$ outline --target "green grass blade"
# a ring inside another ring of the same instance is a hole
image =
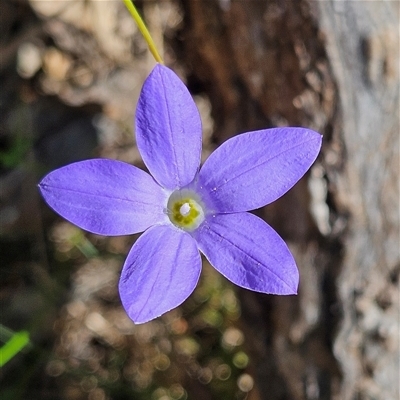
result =
[[[14,334],[0,349],[0,367],[4,366],[4,365],[23,349],[29,342],[29,333],[26,331],[21,331]]]

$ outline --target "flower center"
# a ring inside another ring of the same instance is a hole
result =
[[[167,211],[170,221],[176,226],[186,231],[192,231],[199,227],[204,220],[205,217],[204,212],[204,207],[200,198],[196,193],[188,189],[181,189],[172,193],[168,201],[167,207]]]

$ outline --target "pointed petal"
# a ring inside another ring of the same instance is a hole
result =
[[[167,201],[167,194],[152,178],[149,174],[131,165],[119,161],[104,159],[94,159],[71,164],[56,170],[47,175],[39,184],[40,191],[49,206],[64,218],[83,229],[100,235],[122,235],[140,232],[155,224],[168,219],[164,212]]]
[[[200,116],[197,108],[187,88],[174,72],[165,66],[157,65],[146,80],[142,88],[136,112],[136,138],[138,147],[144,162],[151,173],[159,184],[164,187],[172,190],[186,185],[192,181],[200,165],[202,132]]]
[[[248,213],[238,213],[236,214],[219,214],[209,217],[194,234],[200,250],[217,270],[228,279],[239,286],[259,292],[284,295],[297,293],[299,274],[294,260],[286,244],[274,230],[260,218]]]
[[[199,172],[198,181],[199,190],[203,190],[203,197],[209,199],[216,211],[221,212],[236,212],[252,210],[273,202],[287,192],[306,172],[314,162],[320,150],[322,137],[319,133],[303,128],[276,128],[264,130],[245,133],[230,139],[224,143],[211,154]]]
[[[190,235],[171,226],[165,225],[151,227],[139,238],[131,250],[123,267],[119,285],[119,290],[122,303],[130,318],[136,323],[143,323],[151,320],[180,305],[192,293],[196,286],[201,272],[201,258],[195,242]]]

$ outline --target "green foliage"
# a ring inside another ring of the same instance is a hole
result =
[[[13,358],[24,348],[29,344],[29,333],[26,331],[21,331],[12,334],[11,338],[0,348],[0,367],[2,367],[9,361]],[[3,332],[7,329],[0,325],[0,330]]]
[[[7,151],[0,151],[0,165],[5,168],[13,168],[21,164],[24,160],[28,152],[31,147],[31,141],[25,137],[17,135],[12,141],[10,146]]]

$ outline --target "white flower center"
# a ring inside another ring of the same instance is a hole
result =
[[[204,205],[199,196],[194,191],[187,189],[180,189],[182,190],[177,190],[170,195],[167,206],[167,213],[171,222],[176,226],[186,231],[192,231],[198,228],[205,219]]]

